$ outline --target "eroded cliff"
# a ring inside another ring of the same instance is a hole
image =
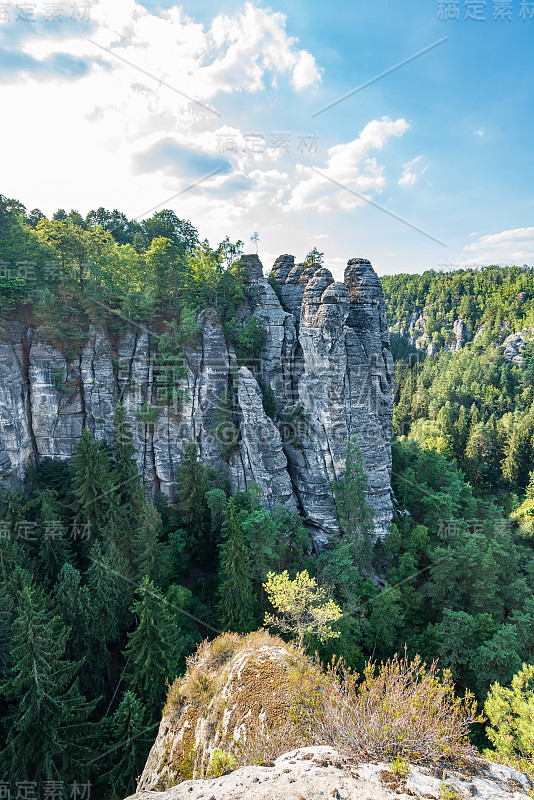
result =
[[[226,474],[232,490],[244,489],[254,481],[261,487],[263,502],[268,506],[278,499],[307,516],[318,547],[339,529],[330,484],[343,476],[345,447],[350,436],[359,435],[369,486],[369,501],[375,509],[377,533],[384,533],[391,519],[390,448],[393,388],[393,369],[380,282],[368,260],[350,259],[343,283],[335,282],[328,269],[303,269],[290,255],[279,256],[273,269],[279,288],[279,297],[264,275],[258,256],[243,256],[247,277],[247,299],[239,314],[244,323],[253,315],[260,320],[266,334],[260,359],[239,368],[234,351],[228,346],[216,310],[208,309],[198,315],[198,334],[183,349],[184,361],[179,367],[160,352],[158,337],[141,325],[130,323],[128,332],[116,339],[98,328],[92,328],[80,355],[71,359],[50,344],[31,321],[13,321],[6,325],[0,344],[0,463],[5,481],[22,475],[26,465],[46,457],[68,459],[85,424],[101,439],[111,438],[113,413],[119,399],[124,404],[133,432],[139,468],[148,487],[172,494],[182,456],[189,439],[196,440],[202,460]],[[262,400],[272,387],[275,410],[267,414]],[[172,399],[161,390],[172,385]]]

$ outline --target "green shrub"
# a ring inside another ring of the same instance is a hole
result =
[[[504,688],[498,682],[492,685],[488,694],[484,709],[491,724],[485,730],[496,751],[485,751],[487,758],[498,758],[534,777],[534,665],[523,664],[522,669],[513,677],[510,688]]]
[[[393,761],[392,760],[391,767],[391,771],[395,774],[402,778],[406,778],[410,773],[410,766],[407,759],[402,756],[399,752]]]
[[[216,778],[221,776],[236,769],[238,765],[236,758],[224,750],[218,748],[213,751],[207,768],[205,778]]]
[[[274,419],[276,412],[276,406],[275,395],[272,386],[268,385],[262,397],[263,408],[267,416],[268,416],[272,419]]]
[[[225,326],[230,343],[234,346],[238,362],[240,366],[247,366],[252,368],[259,360],[265,339],[265,331],[259,319],[252,315],[246,324],[238,324],[234,318]]]
[[[52,368],[52,380],[54,388],[59,391],[63,391],[65,387],[65,373],[64,369],[60,368]]]
[[[136,415],[140,421],[146,425],[150,424],[154,424],[157,420],[158,416],[158,409],[154,406],[145,401],[139,409],[137,410]]]
[[[273,289],[277,295],[278,299],[281,299],[281,289],[273,271],[271,271],[267,279],[269,284]]]

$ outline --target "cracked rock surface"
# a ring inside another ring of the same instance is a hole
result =
[[[358,764],[344,758],[330,747],[316,746],[293,751],[277,758],[272,767],[254,766],[243,767],[221,777],[202,780],[185,781],[165,792],[139,791],[126,800],[333,800],[406,800],[410,797],[421,797],[437,800],[443,796],[443,783],[462,800],[472,797],[482,800],[528,800],[530,784],[525,775],[502,765],[482,761],[476,762],[476,773],[445,770],[443,779],[440,769],[410,765],[410,772],[406,779],[400,779],[390,770],[390,765],[382,763]]]
[[[390,482],[393,370],[381,283],[368,260],[350,259],[343,282],[336,282],[328,269],[305,268],[290,255],[279,256],[272,269],[279,285],[279,297],[263,275],[263,267],[257,255],[243,256],[248,296],[239,317],[244,323],[254,314],[265,330],[265,342],[258,362],[240,367],[226,341],[216,310],[206,309],[198,315],[199,336],[184,348],[184,374],[158,359],[157,340],[137,325],[116,340],[101,329],[91,327],[81,353],[70,360],[41,336],[35,324],[12,321],[0,339],[0,482],[21,480],[25,467],[44,458],[69,459],[85,425],[101,440],[110,440],[113,430],[112,419],[118,400],[123,401],[133,433],[138,466],[146,487],[172,495],[180,463],[189,440],[196,440],[202,460],[226,476],[233,491],[258,483],[266,506],[272,505],[278,497],[288,508],[300,510],[306,517],[318,550],[339,530],[331,483],[343,476],[346,440],[358,434],[369,484],[368,498],[376,513],[376,534],[383,535],[392,518]],[[234,396],[233,422],[237,430],[234,447],[223,452],[219,439],[228,433],[220,419],[224,396]],[[163,369],[182,399],[179,404],[162,401],[160,387]],[[271,387],[277,409],[272,420],[265,412],[262,400]]]

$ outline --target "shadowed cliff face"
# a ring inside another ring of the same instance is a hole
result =
[[[285,448],[289,469],[301,506],[324,531],[330,531],[334,508],[328,484],[343,475],[346,443],[353,435],[358,435],[369,482],[369,501],[376,511],[377,532],[383,532],[391,519],[390,477],[391,463],[390,445],[393,392],[393,365],[385,317],[384,299],[380,282],[369,261],[353,258],[346,267],[344,284],[336,282],[327,268],[303,270],[302,265],[294,265],[292,257],[285,255],[276,260],[274,272],[281,289],[281,302],[288,315],[285,323],[294,343],[293,358],[280,358],[271,380],[282,403],[300,402],[309,414],[300,451],[289,443]],[[294,364],[295,378],[291,385],[292,397],[284,393],[288,382],[280,379],[288,362]]]
[[[256,315],[265,330],[265,342],[258,362],[239,368],[233,350],[228,347],[216,312],[209,308],[198,315],[199,335],[184,348],[185,358],[181,370],[157,353],[158,342],[139,326],[115,342],[99,329],[92,329],[81,355],[70,363],[29,325],[13,321],[0,343],[0,464],[5,480],[22,475],[26,465],[43,457],[69,458],[85,424],[101,439],[111,439],[113,414],[119,398],[124,403],[134,436],[138,465],[146,485],[171,495],[182,455],[190,439],[196,440],[203,462],[225,473],[233,490],[244,489],[253,482],[259,483],[266,506],[278,499],[307,516],[318,547],[339,530],[330,483],[342,477],[347,439],[358,434],[369,481],[369,501],[376,510],[377,534],[384,532],[391,518],[390,479],[391,460],[390,447],[393,386],[393,371],[380,282],[368,260],[352,259],[347,266],[344,283],[335,282],[328,269],[305,269],[289,255],[279,256],[274,266],[281,300],[263,276],[263,268],[256,254],[242,257],[247,276],[248,297],[240,321]],[[271,386],[277,407],[274,422],[264,411],[262,397]],[[233,397],[232,424],[228,424],[226,393]],[[171,401],[162,395],[162,384],[175,390]]]

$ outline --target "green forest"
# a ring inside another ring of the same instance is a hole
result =
[[[372,546],[373,514],[365,499],[366,480],[357,439],[347,442],[345,478],[332,486],[343,532],[324,554],[314,555],[304,518],[276,503],[270,511],[262,507],[256,486],[231,496],[222,476],[200,462],[196,444],[190,441],[180,469],[172,503],[162,494],[147,498],[135,462],[131,431],[120,403],[115,414],[113,441],[103,444],[86,427],[69,462],[46,460],[27,469],[23,486],[7,488],[0,499],[0,786],[29,782],[51,798],[71,797],[72,787],[91,785],[91,798],[119,799],[132,792],[154,740],[167,690],[199,643],[228,629],[242,634],[260,628],[269,605],[262,585],[270,571],[294,574],[304,569],[331,589],[344,614],[334,626],[342,635],[325,644],[309,639],[306,648],[327,663],[335,655],[360,672],[368,659],[384,660],[403,650],[450,668],[459,693],[471,689],[482,706],[495,681],[507,686],[523,664],[534,660],[534,552],[530,520],[534,512],[534,351],[528,348],[522,366],[506,362],[499,347],[505,335],[534,323],[532,272],[492,267],[485,270],[384,277],[388,324],[404,326],[411,314],[429,313],[427,331],[440,347],[436,355],[425,357],[398,334],[392,341],[395,366],[393,477],[396,511],[390,534]],[[247,293],[239,259],[243,245],[226,239],[215,248],[200,239],[193,225],[165,209],[140,222],[101,208],[86,215],[60,210],[49,220],[37,209],[28,212],[20,202],[0,196],[0,285],[1,325],[12,319],[33,320],[45,338],[71,356],[83,347],[91,323],[118,338],[133,320],[158,335],[161,349],[180,361],[184,344],[195,339],[197,311],[214,307],[241,364],[257,359],[263,341],[261,325],[237,321]],[[452,323],[461,314],[473,337],[459,352],[449,351]],[[476,746],[488,746],[481,724],[472,731]]]

